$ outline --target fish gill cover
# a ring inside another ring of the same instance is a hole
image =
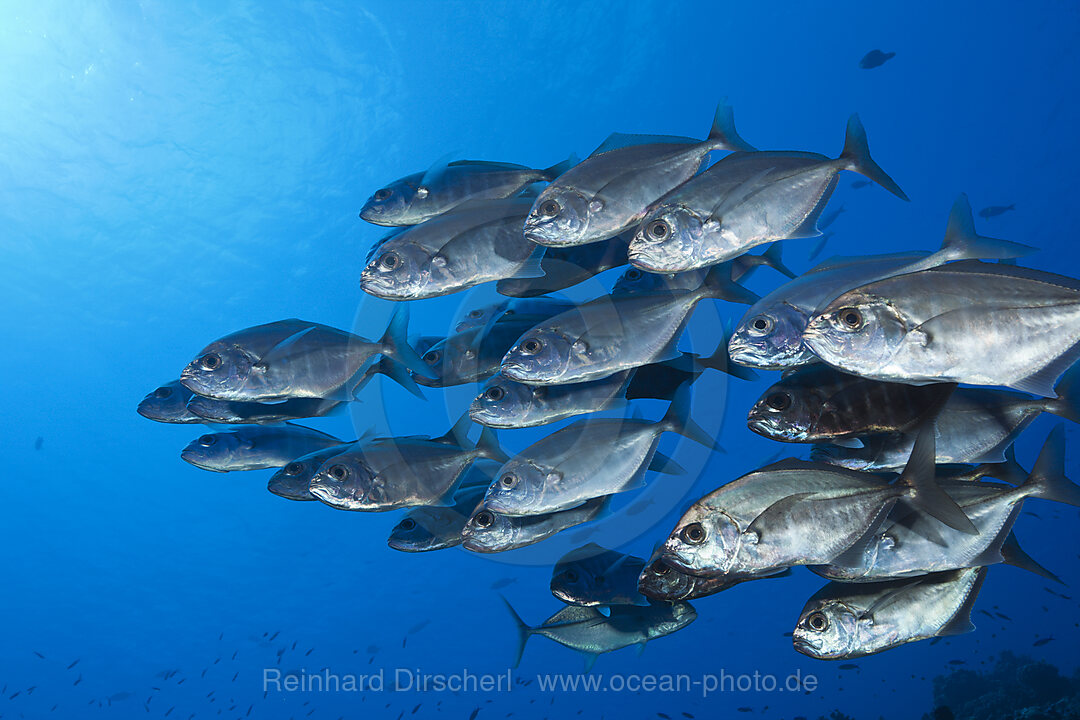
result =
[[[27,717],[586,717],[947,718],[1076,717],[1075,509],[1080,289],[1066,199],[1077,157],[1075,8],[944,7],[937,23],[910,23],[910,7],[543,4],[117,6],[14,3],[0,22],[3,274],[12,310],[7,354],[10,480],[5,491],[10,616],[0,714]]]

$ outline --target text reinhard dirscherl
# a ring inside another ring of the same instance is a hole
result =
[[[401,692],[510,692],[515,686],[511,668],[501,673],[472,673],[466,669],[451,673],[424,673],[418,668],[379,669],[367,674],[333,673],[327,668],[317,672],[298,671],[284,672],[276,668],[263,668],[263,692],[307,693],[336,692],[362,693]],[[536,688],[542,692],[621,692],[700,693],[704,698],[714,693],[735,692],[814,692],[819,685],[816,676],[798,671],[783,677],[756,671],[752,673],[729,673],[722,669],[717,673],[707,673],[696,676],[685,674],[576,674],[542,673],[535,676]]]

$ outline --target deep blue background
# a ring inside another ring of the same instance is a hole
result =
[[[595,672],[813,672],[821,687],[812,697],[773,695],[540,695],[533,685],[503,696],[385,694],[262,698],[261,671],[285,645],[281,668],[363,673],[370,668],[421,667],[426,672],[502,672],[513,657],[514,629],[491,584],[516,577],[503,591],[532,623],[555,611],[543,565],[451,551],[411,557],[384,547],[395,515],[361,515],[282,500],[265,492],[266,473],[211,475],[180,462],[179,451],[199,430],[148,423],[133,412],[143,394],[171,378],[207,341],[240,327],[295,316],[379,335],[388,304],[362,300],[358,280],[365,250],[381,233],[355,216],[371,191],[446,154],[548,166],[574,151],[584,157],[611,131],[705,135],[718,97],[728,97],[744,138],[762,148],[839,152],[848,113],[860,112],[875,157],[913,199],[905,204],[876,187],[853,190],[846,174],[829,210],[844,206],[826,254],[937,248],[949,207],[960,190],[981,206],[1016,203],[1016,211],[977,224],[982,232],[1043,247],[1030,265],[1077,275],[1075,191],[1080,116],[1075,77],[1080,58],[1078,10],[1069,4],[955,3],[948,8],[908,3],[352,3],[87,3],[9,0],[0,7],[0,287],[8,313],[0,362],[6,423],[0,542],[5,549],[0,615],[7,620],[0,658],[3,714],[104,713],[146,716],[141,703],[152,694],[151,713],[239,716],[254,702],[256,717],[396,716],[423,702],[419,715],[463,716],[484,704],[479,717],[592,715],[650,717],[656,712],[725,716],[743,706],[766,718],[842,710],[856,717],[915,716],[931,706],[930,678],[961,657],[972,667],[1008,647],[1074,668],[1078,607],[1043,591],[1043,580],[1011,568],[993,568],[978,607],[998,607],[1014,619],[999,625],[977,615],[978,632],[930,647],[925,642],[862,661],[855,672],[803,658],[783,635],[820,581],[806,572],[698,601],[699,620],[685,632],[656,642],[639,658],[630,649],[599,659]],[[662,477],[649,488],[675,512],[642,525],[623,550],[645,555],[675,522],[678,507],[784,450],[744,429],[745,410],[771,379],[729,387],[714,372],[699,385],[695,411],[732,452],[714,457],[690,494],[665,495]],[[469,390],[423,403],[390,386],[385,420],[375,388],[353,414],[311,423],[346,437],[371,424],[401,432],[442,432]],[[1017,528],[1026,549],[1068,580],[1079,580],[1075,509],[1035,504]],[[582,668],[571,652],[540,638],[531,641],[518,677]],[[443,333],[462,297],[416,303],[413,331]],[[1050,423],[1044,417],[1019,444],[1020,461],[1029,464]],[[873,47],[898,53],[880,69],[861,70],[857,61]],[[812,241],[790,241],[784,256],[803,271]],[[781,278],[765,269],[750,284],[763,293]],[[502,433],[507,448],[520,449],[535,435]],[[96,701],[127,691],[134,694],[98,711]],[[1056,641],[1033,649],[1032,639],[1049,635]]]

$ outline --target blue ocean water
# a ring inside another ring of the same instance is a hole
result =
[[[549,166],[573,151],[584,157],[612,131],[705,136],[717,99],[727,97],[743,137],[760,147],[839,153],[848,114],[859,112],[876,159],[911,196],[908,204],[845,173],[829,210],[840,209],[825,255],[937,248],[952,200],[965,191],[976,208],[1015,204],[1013,211],[976,221],[981,233],[1039,246],[1025,265],[1072,275],[1080,272],[1071,197],[1078,160],[1080,11],[1067,3],[838,3],[88,2],[10,1],[0,6],[0,281],[9,311],[0,363],[5,384],[7,481],[0,486],[6,585],[0,612],[8,621],[0,664],[0,717],[471,717],[819,717],[837,709],[854,718],[917,717],[933,709],[933,678],[961,667],[980,671],[1006,650],[1076,671],[1077,601],[1045,592],[1047,581],[1012,567],[992,567],[977,606],[1011,618],[976,617],[977,632],[866,657],[847,669],[801,656],[785,636],[821,580],[805,571],[695,601],[698,621],[675,635],[599,658],[591,676],[684,674],[699,684],[670,691],[540,689],[539,675],[582,672],[580,656],[540,637],[530,640],[521,667],[512,670],[517,632],[498,595],[504,593],[526,620],[537,624],[560,607],[547,590],[551,564],[576,536],[501,557],[454,550],[405,556],[384,543],[399,514],[362,514],[282,500],[264,489],[270,471],[213,475],[181,462],[178,452],[200,429],[149,423],[133,411],[141,396],[174,377],[202,346],[234,329],[294,316],[379,336],[392,307],[362,294],[358,281],[367,249],[384,232],[357,219],[358,208],[376,188],[447,155]],[[646,557],[688,502],[787,450],[745,429],[745,411],[776,375],[743,384],[712,372],[695,387],[694,415],[729,451],[712,456],[666,437],[661,447],[693,471],[687,480],[656,476],[644,492],[655,501],[649,513],[616,516],[590,539]],[[475,390],[428,391],[427,403],[384,381],[345,414],[309,423],[349,439],[370,425],[399,434],[444,433]],[[1069,583],[1079,582],[1075,508],[1034,502],[1016,526],[1026,550]],[[289,692],[264,685],[267,670],[385,676],[385,687],[367,692]],[[460,309],[493,296],[489,288],[412,304],[410,331],[444,335]],[[816,677],[812,693],[759,689],[702,692],[701,677],[721,674]],[[511,690],[418,691],[419,674],[507,674]],[[710,352],[721,318],[738,319],[743,307],[720,303],[699,309],[686,342]],[[1053,420],[1041,417],[1016,446],[1021,463],[1029,465]],[[800,273],[815,241],[785,242],[784,259]],[[584,300],[611,286],[616,270],[567,293]],[[861,69],[858,60],[875,47],[897,54],[878,69]],[[1076,426],[1068,425],[1067,472],[1080,477]],[[520,450],[542,431],[502,432],[505,447]],[[784,278],[762,268],[748,286],[765,293]],[[642,413],[659,418],[664,404],[645,401]]]

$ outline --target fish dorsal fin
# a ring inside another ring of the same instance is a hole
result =
[[[1012,259],[1030,254],[1037,250],[1033,247],[1018,243],[981,236],[976,233],[971,207],[967,195],[962,193],[955,202],[950,213],[941,250],[928,258],[937,258],[939,264],[948,260],[971,259]]]
[[[681,136],[611,133],[589,157],[600,155],[614,150],[650,144],[699,144],[700,140]]]
[[[554,614],[545,621],[541,627],[547,628],[578,623],[594,621],[599,618],[604,619],[600,612],[594,607],[587,607],[581,606],[569,605]]]
[[[451,158],[458,153],[452,152],[442,156],[433,163],[425,172],[421,178],[418,188],[418,193],[420,188],[428,188],[437,183],[444,172],[452,163]],[[459,162],[470,162],[468,161],[456,161]]]
[[[299,342],[314,330],[315,326],[313,325],[290,336],[276,345],[261,357],[257,365],[265,369],[277,364],[285,363],[294,358],[299,354]]]
[[[976,570],[976,577],[963,603],[951,619],[938,631],[937,636],[947,636],[961,634],[973,631],[975,627],[970,616],[986,576],[987,568],[982,566]],[[965,574],[971,570],[960,571]]]

